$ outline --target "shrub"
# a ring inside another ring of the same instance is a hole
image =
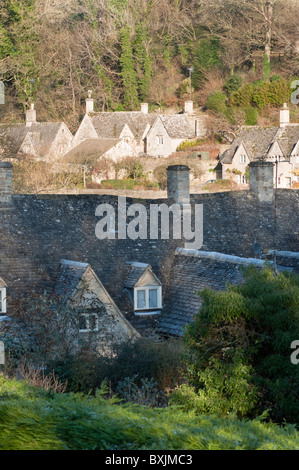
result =
[[[137,159],[128,157],[123,159],[116,163],[115,162],[115,167],[116,177],[116,179],[118,174],[121,170],[125,170],[127,179],[131,179],[136,180],[144,178],[146,176],[143,164]]]
[[[252,83],[247,83],[236,92],[231,95],[230,98],[230,104],[233,105],[240,106],[244,106],[246,107],[252,105],[253,102],[254,86]]]
[[[252,268],[244,270],[245,282],[237,286],[227,286],[226,292],[216,292],[209,290],[200,291],[203,304],[200,315],[195,316],[195,322],[187,327],[185,336],[187,369],[190,385],[195,387],[202,408],[210,412],[222,412],[235,411],[240,415],[256,416],[268,410],[272,419],[280,422],[285,421],[298,424],[299,408],[298,391],[299,385],[299,368],[292,364],[290,359],[292,342],[299,339],[299,276],[283,273],[275,275],[273,270]]]
[[[250,106],[243,108],[245,113],[246,118],[245,123],[246,125],[253,126],[257,125],[258,121],[258,112],[254,107]]]
[[[227,95],[229,96],[234,92],[238,91],[242,85],[242,77],[239,77],[241,76],[235,74],[228,79],[226,81],[223,88]]]
[[[155,407],[159,407],[167,405],[167,398],[163,391],[159,390],[158,385],[153,379],[146,378],[141,380],[141,384],[139,386],[136,382],[138,376],[136,373],[132,378],[127,377],[118,383],[116,390],[117,395],[122,398],[126,402],[133,402],[137,404],[146,406]]]
[[[226,95],[223,93],[219,91],[213,91],[208,97],[206,103],[206,105],[207,109],[211,110],[219,114],[224,114],[226,110]]]

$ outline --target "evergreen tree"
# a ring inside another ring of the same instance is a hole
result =
[[[125,108],[133,109],[138,106],[139,101],[138,98],[138,88],[137,77],[134,60],[132,44],[131,39],[131,32],[129,27],[124,27],[121,32],[121,49],[120,60],[121,74],[123,86],[124,94],[124,104]]]
[[[137,29],[135,44],[135,48],[136,62],[138,66],[139,70],[139,80],[140,96],[141,100],[145,100],[148,94],[151,79],[152,75],[152,66],[147,47],[147,42],[149,41],[149,37],[148,30],[143,26]]]

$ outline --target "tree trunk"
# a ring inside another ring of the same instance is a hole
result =
[[[273,2],[268,1],[265,6],[265,10],[266,30],[265,53],[266,56],[269,63],[270,63],[271,59],[271,49],[272,31],[273,11]]]

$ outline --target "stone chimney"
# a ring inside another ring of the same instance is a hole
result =
[[[0,208],[4,206],[9,206],[11,203],[11,199],[13,192],[13,178],[12,171],[13,167],[11,163],[9,162],[0,162]]]
[[[26,125],[27,127],[31,127],[32,125],[33,124],[37,122],[36,115],[36,111],[34,108],[34,103],[32,103],[30,109],[26,111]]]
[[[280,110],[280,127],[282,128],[290,124],[290,109],[288,108],[286,103],[285,102],[283,106]]]
[[[249,164],[249,171],[250,191],[256,195],[261,202],[272,202],[274,195],[274,164],[270,162],[260,161],[254,161]]]
[[[149,106],[148,103],[141,103],[141,112],[144,114],[148,114],[149,110]]]
[[[88,98],[86,100],[86,114],[91,113],[89,112],[94,112],[94,99],[92,97],[92,90],[88,90]]]
[[[186,204],[190,204],[190,167],[183,165],[175,165],[167,167],[167,194],[168,198],[181,205]]]
[[[185,114],[189,114],[192,115],[193,113],[193,101],[191,100],[189,100],[185,102],[184,111]]]

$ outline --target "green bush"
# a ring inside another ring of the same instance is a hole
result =
[[[236,92],[231,95],[230,98],[230,104],[232,105],[239,106],[243,106],[247,107],[252,105],[253,101],[254,88],[254,84],[252,83],[248,83],[243,86]]]
[[[232,93],[233,93],[239,90],[242,85],[242,77],[239,77],[241,76],[235,74],[228,79],[226,81],[223,87],[224,90],[229,97]]]
[[[220,91],[213,91],[208,97],[206,103],[206,105],[207,109],[211,110],[219,114],[224,114],[226,110],[226,95]]]
[[[258,111],[254,107],[250,106],[243,108],[246,118],[245,124],[250,126],[254,126],[257,125],[258,121]]]
[[[271,269],[260,270],[254,268],[244,270],[245,282],[237,286],[228,285],[226,292],[216,292],[209,290],[202,291],[203,306],[200,314],[195,317],[195,322],[187,327],[184,339],[186,346],[186,361],[190,385],[195,387],[202,409],[212,412],[222,412],[235,411],[241,416],[256,416],[268,410],[272,419],[281,422],[298,423],[299,409],[298,388],[299,390],[299,368],[291,363],[291,343],[299,338],[299,276],[282,273],[276,276]]]

